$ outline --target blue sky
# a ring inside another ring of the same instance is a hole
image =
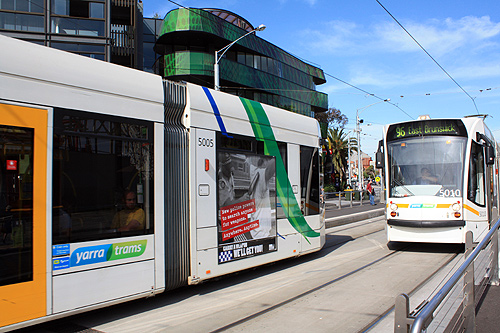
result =
[[[322,0],[222,0],[218,1],[180,0],[175,2],[187,7],[225,9],[239,14],[255,26],[263,23],[268,27],[258,35],[299,58],[318,66],[327,74],[327,83],[316,87],[329,95],[329,106],[340,109],[349,119],[347,130],[355,127],[356,110],[360,111],[365,124],[362,128],[362,150],[372,156],[381,137],[382,125],[411,119],[427,113],[432,118],[455,117],[477,114],[488,114],[487,123],[499,142],[500,138],[500,0],[459,1],[438,0],[379,0],[384,6],[414,37],[468,94],[463,92],[419,47],[375,0],[342,1]],[[157,13],[162,17],[169,11],[179,7],[166,0],[144,0],[144,16],[150,17]],[[389,99],[401,109],[384,102],[364,108],[380,100],[338,81],[331,75],[383,99]]]

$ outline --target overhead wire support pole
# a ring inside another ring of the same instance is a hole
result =
[[[360,128],[360,124],[363,121],[359,119],[359,117],[363,111],[372,106],[383,102],[390,102],[390,99],[386,99],[375,103],[373,103],[369,105],[356,110],[356,127],[357,137],[358,155],[357,153],[358,161],[358,186],[360,186],[360,190],[362,191],[364,187],[364,181],[363,168],[361,164],[361,145],[360,140],[361,142],[360,134],[361,130]]]
[[[379,0],[375,0],[391,17],[412,39],[434,62],[459,88],[471,99],[473,103],[477,113],[479,114],[479,112],[474,98],[452,77],[430,54],[409,32],[388,10],[383,6]]]

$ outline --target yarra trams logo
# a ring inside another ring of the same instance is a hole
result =
[[[141,240],[135,241],[121,243],[100,245],[79,248],[72,252],[70,260],[70,266],[72,267],[102,262],[137,257],[144,253],[147,245],[147,240]]]

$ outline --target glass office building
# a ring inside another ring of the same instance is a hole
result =
[[[297,58],[271,43],[252,33],[233,45],[219,62],[221,90],[227,92],[309,116],[313,116],[317,112],[322,112],[328,110],[328,99],[326,94],[316,91],[316,86],[326,82],[324,74],[322,70]],[[214,87],[214,73],[215,51],[219,50],[255,28],[249,22],[236,14],[218,9],[179,8],[171,11],[166,15],[154,51],[161,56],[156,62],[157,69],[165,78],[173,80],[182,80],[209,87]]]

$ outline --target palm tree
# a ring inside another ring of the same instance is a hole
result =
[[[349,138],[348,136],[349,132],[345,133],[343,128],[329,128],[328,133],[328,139],[329,147],[332,153],[332,162],[334,171],[338,173],[343,183],[345,182],[348,165],[349,147],[349,140],[350,142],[351,153],[356,150],[357,153],[357,140],[354,138]]]

